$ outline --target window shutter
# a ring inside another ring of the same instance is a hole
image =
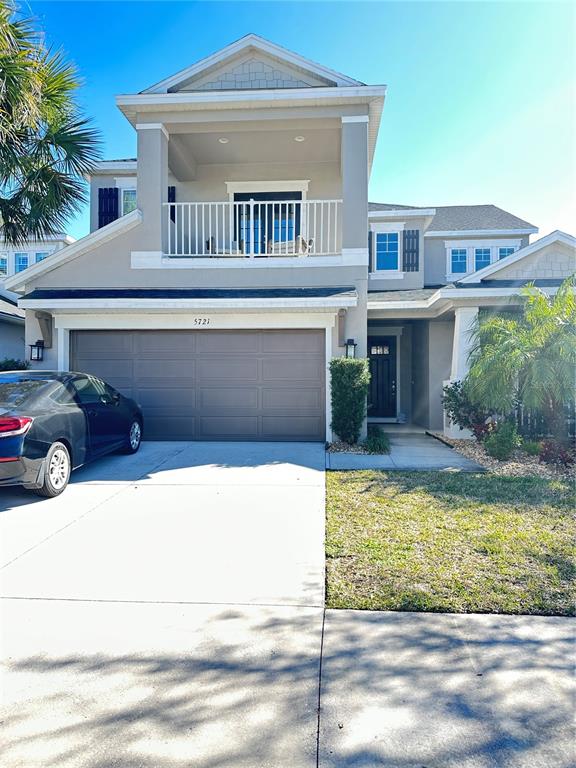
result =
[[[119,189],[115,187],[111,188],[99,188],[98,193],[98,227],[100,228],[119,218]]]
[[[419,269],[419,230],[404,230],[403,235],[403,272],[417,272]]]
[[[372,252],[373,242],[373,234],[372,230],[369,230],[368,235],[368,258],[369,272],[373,272],[373,256]]]
[[[176,202],[176,186],[168,186],[168,202],[171,203]],[[175,206],[171,206],[169,210],[170,210],[170,220],[175,223],[176,217],[176,211]]]

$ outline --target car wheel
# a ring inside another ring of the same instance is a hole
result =
[[[142,438],[142,427],[140,422],[135,418],[130,425],[127,442],[122,452],[126,454],[134,454],[139,450]]]
[[[70,455],[65,445],[59,442],[55,442],[51,446],[46,457],[43,485],[35,491],[37,494],[44,497],[53,497],[57,496],[63,492],[68,484],[71,472],[71,464]]]

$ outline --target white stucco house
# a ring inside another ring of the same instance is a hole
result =
[[[90,371],[141,402],[150,439],[323,440],[331,438],[329,360],[344,353],[347,340],[354,341],[357,356],[369,356],[372,375],[368,417],[371,421],[412,423],[433,430],[443,428],[442,383],[467,373],[468,331],[481,308],[509,306],[520,286],[532,280],[551,292],[575,269],[575,238],[557,231],[535,240],[536,226],[492,205],[427,206],[369,202],[368,189],[387,86],[367,85],[251,34],[138,93],[116,96],[117,106],[135,130],[137,157],[101,162],[91,177],[91,234],[7,279],[6,286],[20,295],[19,306],[26,314],[26,344],[44,340],[44,359],[38,367]]]

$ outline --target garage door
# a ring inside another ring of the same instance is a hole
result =
[[[187,331],[76,331],[71,333],[70,369],[91,373],[104,379],[121,392],[135,399],[142,406],[145,418],[145,435],[148,439],[245,440],[301,440],[312,441],[325,439],[325,355],[324,330]]]

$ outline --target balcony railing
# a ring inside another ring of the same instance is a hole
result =
[[[250,200],[245,202],[189,202],[167,203],[165,252],[170,257],[238,258],[327,256],[339,253],[341,249],[341,200],[271,201]]]

